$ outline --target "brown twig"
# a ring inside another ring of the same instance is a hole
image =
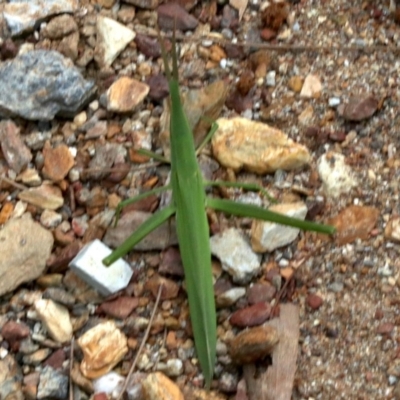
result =
[[[0,176],[0,184],[2,180],[3,181],[12,186],[13,186],[18,189],[23,190],[28,190],[26,189],[28,188],[23,185],[19,184],[12,180],[4,176]]]
[[[73,392],[72,372],[73,367],[74,347],[74,337],[72,337],[70,347],[70,355],[69,374],[69,400],[73,400],[74,399]]]
[[[126,390],[137,363],[140,355],[143,350],[145,344],[149,335],[153,320],[154,320],[155,315],[161,296],[163,286],[162,283],[159,287],[157,296],[153,309],[148,326],[145,333],[138,351],[133,362],[128,374],[125,379],[124,384],[119,395],[118,396],[116,400],[121,400],[123,395]]]

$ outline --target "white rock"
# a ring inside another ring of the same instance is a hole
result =
[[[157,369],[165,374],[170,377],[177,377],[183,374],[183,361],[177,358],[175,359],[170,359],[165,363],[160,363],[157,365]]]
[[[119,392],[122,388],[125,378],[121,375],[114,372],[110,372],[106,374],[93,381],[93,387],[95,393],[99,393],[103,392],[107,394],[111,394],[115,391]]]
[[[40,217],[40,221],[43,226],[47,228],[54,228],[59,225],[62,221],[62,216],[61,214],[51,210],[44,210],[41,215]]]
[[[251,246],[241,232],[235,228],[231,228],[210,238],[211,251],[213,255],[219,258],[222,264],[222,268],[232,276],[234,282],[242,283],[246,283],[258,272],[260,267],[261,257],[252,251]]]
[[[241,287],[236,287],[226,291],[217,297],[216,301],[218,306],[221,307],[228,307],[234,304],[239,299],[244,296],[245,296],[246,292],[246,289]]]
[[[278,248],[288,244],[295,240],[299,232],[299,229],[286,226],[279,224],[257,220],[253,220],[251,234],[251,242],[253,250],[257,252],[270,252]],[[290,203],[274,205],[269,208],[269,210],[292,217],[298,218],[304,220],[307,213],[307,208],[304,202],[297,202],[295,203]]]
[[[300,97],[305,98],[317,98],[320,96],[322,89],[322,85],[320,80],[318,76],[311,74],[309,74],[305,79],[303,86],[300,93]]]
[[[110,248],[103,244],[100,240],[97,239],[92,242],[88,243],[69,264],[74,273],[91,286],[98,290],[102,295],[107,296],[116,292],[126,287],[131,279],[133,272],[128,263],[121,258],[107,268],[101,261],[112,252]]]
[[[110,66],[117,57],[135,37],[135,32],[114,20],[110,18],[99,16],[97,19],[97,40],[95,52],[95,59],[98,64],[103,67]]]
[[[66,342],[71,340],[73,332],[73,330],[68,310],[63,306],[54,302],[53,300],[49,299],[40,299],[35,301],[34,306],[38,316],[45,326],[50,336],[56,341],[62,343]]]
[[[324,190],[327,195],[334,198],[338,197],[343,193],[348,193],[353,187],[357,186],[358,183],[354,176],[352,169],[345,163],[345,157],[341,154],[333,152],[328,152],[320,157],[317,164],[318,173],[323,183]]]

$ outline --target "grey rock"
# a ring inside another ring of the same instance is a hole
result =
[[[46,261],[50,254],[54,242],[53,235],[39,224],[33,221],[30,214],[24,214],[21,218],[10,220],[0,232],[0,296],[13,290],[21,284],[36,279],[44,272],[46,265]]]
[[[75,297],[71,294],[61,288],[48,288],[44,291],[43,295],[43,299],[50,299],[54,301],[62,304],[68,307],[74,305],[75,303]]]
[[[111,143],[107,143],[96,146],[95,155],[89,164],[89,172],[85,173],[82,177],[84,179],[101,179],[108,175],[109,173],[108,169],[112,167],[117,161],[124,161],[127,154],[126,150],[121,144]]]
[[[3,15],[12,36],[20,35],[22,33],[31,31],[35,28],[45,19],[53,15],[70,12],[71,13],[76,11],[79,7],[79,0],[26,0],[14,1],[16,0],[7,2],[4,6]]]
[[[67,117],[73,116],[85,105],[90,101],[96,90],[94,82],[84,80],[78,69],[73,65],[72,61],[55,51],[37,50],[30,51],[0,65],[0,103],[0,116],[7,117],[19,116],[29,120],[51,120],[57,115]]]
[[[151,213],[138,211],[132,211],[125,214],[120,218],[116,227],[109,227],[103,240],[106,245],[115,248],[119,246],[141,225],[152,215]],[[135,246],[134,249],[139,251],[162,250],[171,245],[177,244],[175,222],[174,220],[170,223],[166,222],[153,231]]]
[[[11,355],[7,355],[6,357],[0,360],[0,399],[24,400],[24,397],[21,388],[22,374],[20,368],[14,359]]]
[[[40,382],[39,380],[37,399],[66,399],[68,394],[68,385],[69,381],[67,376],[63,374],[49,366],[47,366],[40,372]]]
[[[5,158],[8,164],[17,174],[21,172],[27,165],[32,159],[32,154],[27,146],[23,142],[20,135],[19,128],[10,120],[0,121],[0,142],[2,151]]]

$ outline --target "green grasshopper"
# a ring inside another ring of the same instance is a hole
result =
[[[175,33],[174,32],[172,47],[172,72],[169,66],[165,46],[160,36],[163,61],[166,75],[169,83],[171,112],[170,123],[171,163],[171,182],[166,186],[154,189],[133,198],[121,202],[117,209],[116,221],[122,208],[147,196],[172,189],[172,200],[170,205],[156,212],[144,223],[119,247],[102,261],[107,267],[125,255],[143,238],[175,214],[178,243],[183,264],[192,326],[196,351],[207,388],[211,385],[216,359],[216,312],[214,296],[208,221],[206,213],[207,208],[238,216],[247,217],[274,222],[306,230],[316,231],[327,234],[333,234],[335,230],[333,227],[288,217],[256,206],[237,203],[231,200],[206,197],[205,187],[212,185],[241,186],[254,191],[256,185],[240,185],[227,182],[204,182],[197,160],[193,134],[181,103],[178,73]]]

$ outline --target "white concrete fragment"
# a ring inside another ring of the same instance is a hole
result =
[[[345,156],[339,153],[329,152],[320,157],[317,164],[318,173],[323,183],[324,190],[327,195],[334,198],[338,197],[343,193],[347,193],[358,184],[353,172],[351,168],[345,162]]]
[[[252,249],[257,252],[270,252],[278,248],[288,244],[295,240],[299,232],[299,229],[282,225],[280,224],[258,220],[253,220],[251,234]],[[278,204],[270,207],[269,210],[292,217],[304,220],[307,213],[307,206],[302,202],[292,203]]]
[[[261,257],[253,252],[250,245],[241,232],[241,231],[234,228],[230,228],[221,233],[210,238],[211,253],[219,258],[222,264],[222,268],[232,276],[234,282],[241,283],[246,283],[258,272],[260,267]]]
[[[83,280],[101,293],[102,295],[107,296],[120,290],[127,286],[132,276],[133,272],[129,264],[122,259],[118,260],[107,268],[101,261],[113,251],[97,239],[92,242],[88,243],[69,264],[70,268]]]

